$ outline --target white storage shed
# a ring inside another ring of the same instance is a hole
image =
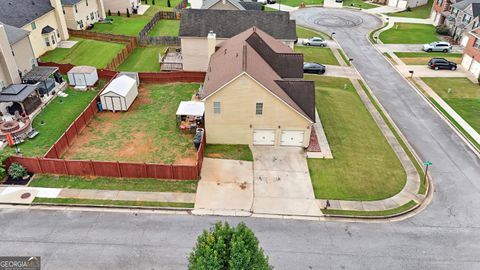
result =
[[[116,78],[104,89],[100,95],[100,99],[103,110],[118,111],[127,111],[131,105],[134,101],[138,94],[138,89],[136,80],[128,76],[124,75]]]
[[[67,73],[68,77],[69,84],[72,86],[83,88],[94,86],[98,79],[97,69],[95,67],[87,66],[75,66]]]

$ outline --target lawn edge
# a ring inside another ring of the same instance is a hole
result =
[[[413,211],[420,207],[422,203],[417,202],[411,199],[410,201],[402,205],[395,208],[383,210],[367,211],[358,211],[330,209],[321,209],[322,213],[327,217],[348,218],[352,217],[362,219],[387,219],[404,215]],[[381,213],[387,211],[393,211],[393,214],[382,215]],[[403,210],[404,207],[413,203],[413,205],[405,210]],[[361,215],[364,213],[369,213],[373,215]],[[330,211],[337,212],[337,214],[333,213],[329,213]]]
[[[86,204],[78,203],[68,203],[64,202],[60,203],[54,202],[35,202],[35,200],[29,205],[34,206],[48,206],[53,207],[51,206],[64,207],[83,207],[96,208],[119,209],[134,209],[157,210],[181,211],[190,211],[195,208],[182,207],[166,206],[147,206],[125,205],[121,205],[109,204],[101,205],[103,204],[98,204],[84,203]],[[56,198],[40,198],[43,199],[58,199]],[[77,199],[80,200],[90,200],[88,199]]]
[[[302,26],[297,24],[296,27],[303,28],[305,30],[311,31],[317,33],[322,37],[327,40],[332,40],[332,38],[327,34],[321,31],[313,29],[309,27]]]

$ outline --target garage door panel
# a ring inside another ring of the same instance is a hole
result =
[[[256,145],[274,145],[275,143],[275,130],[266,130],[254,129],[253,134],[253,144]]]
[[[304,135],[305,135],[304,131],[282,131],[281,136],[281,145],[284,146],[303,146],[304,142]]]

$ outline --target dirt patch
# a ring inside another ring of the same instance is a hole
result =
[[[176,160],[174,164],[179,165],[195,165],[196,163],[196,159],[193,157],[182,157],[184,158],[180,158]]]
[[[212,158],[223,158],[224,155],[221,153],[210,153],[206,155],[207,157]]]
[[[144,105],[152,104],[153,102],[151,99],[147,89],[143,86],[145,85],[140,84],[140,85],[138,88],[138,94],[134,102],[129,109],[130,110],[134,110],[138,108],[139,106]]]
[[[139,132],[132,134],[128,141],[125,142],[124,146],[112,153],[112,156],[119,160],[139,161],[145,161],[145,158],[149,157],[151,153],[152,140],[146,136],[145,132]]]

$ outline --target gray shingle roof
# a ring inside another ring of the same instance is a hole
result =
[[[205,0],[202,5],[201,9],[208,9],[214,5],[223,0]],[[239,10],[245,10],[245,9],[241,4],[240,6],[239,0],[225,0],[227,1],[237,8]]]
[[[37,85],[25,84],[12,84],[5,89],[0,92],[0,102],[22,102],[33,92],[37,89]]]
[[[473,3],[472,6],[473,16],[474,18],[480,16],[480,3]]]
[[[480,3],[480,0],[464,0],[460,2],[457,2],[451,6],[459,10],[465,10],[470,4],[475,3]]]
[[[83,0],[61,0],[61,4],[64,5],[74,5],[80,2],[81,1]]]
[[[40,33],[45,34],[50,33],[54,31],[55,29],[53,28],[49,25],[45,26],[43,29],[42,27],[42,32]]]
[[[22,27],[27,24],[53,10],[55,9],[51,5],[49,0],[0,0],[0,20],[6,24],[17,27]]]
[[[179,36],[182,37],[206,37],[211,29],[216,33],[217,38],[230,38],[254,26],[260,27],[265,32],[277,39],[286,40],[296,40],[296,25],[295,20],[290,20],[288,12],[274,12],[252,11],[213,10],[189,9],[183,11],[181,18]]]
[[[258,10],[258,11],[262,10],[262,4],[257,2],[245,1],[241,1],[239,2],[245,9],[246,10]]]
[[[0,24],[1,25],[3,25],[10,45],[12,45],[29,35],[29,32],[25,30],[2,23],[1,21]]]

